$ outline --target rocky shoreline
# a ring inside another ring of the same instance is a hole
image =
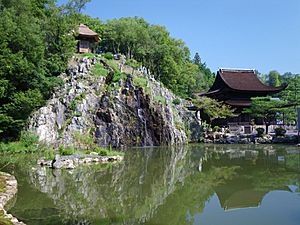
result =
[[[120,155],[114,156],[100,156],[96,154],[92,154],[83,156],[79,155],[75,155],[65,156],[56,155],[54,160],[48,160],[44,158],[38,160],[37,163],[38,165],[55,169],[74,169],[80,165],[85,165],[101,163],[116,162],[122,161],[125,158],[122,156],[118,156]]]
[[[261,136],[257,136],[257,134],[227,134],[216,132],[215,133],[207,135],[205,137],[203,141],[204,143],[225,144],[297,144],[298,142],[298,136],[296,135],[287,135],[283,136],[269,135],[271,134]]]
[[[9,225],[11,224],[16,225],[26,225],[22,222],[18,221],[18,219],[14,217],[13,216],[13,215],[7,213],[7,212],[4,208],[7,203],[12,199],[14,198],[17,192],[17,181],[15,177],[9,174],[0,172],[0,176],[1,180],[4,180],[5,184],[4,191],[2,192],[0,192],[0,224]]]

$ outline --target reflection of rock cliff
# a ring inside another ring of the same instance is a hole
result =
[[[158,206],[164,203],[165,198],[175,190],[176,184],[184,182],[185,177],[191,174],[193,165],[190,161],[190,157],[186,157],[187,152],[182,148],[176,148],[175,151],[168,151],[167,155],[154,149],[148,149],[140,153],[128,154],[125,159],[124,163],[112,165],[112,168],[90,167],[86,167],[72,171],[65,171],[37,170],[31,174],[31,181],[37,188],[51,197],[60,210],[66,214],[66,218],[74,219],[87,218],[91,221],[95,221],[99,218],[115,218],[121,224],[131,224],[142,223],[148,220],[153,214]]]
[[[176,105],[172,103],[176,97],[167,89],[148,75],[136,71],[134,76],[130,74],[120,73],[117,68],[118,61],[106,61],[103,59],[92,60],[86,59],[77,59],[73,63],[74,66],[69,69],[68,75],[63,74],[62,77],[65,83],[61,89],[56,91],[48,102],[46,106],[42,108],[33,115],[30,121],[29,129],[34,131],[39,135],[41,140],[56,144],[72,144],[73,133],[91,134],[99,145],[104,146],[111,145],[115,147],[136,145],[141,146],[148,146],[165,144],[183,143],[187,142],[186,127],[190,127],[190,124],[194,124],[194,115],[185,109],[182,104]],[[104,76],[97,76],[97,69],[108,74]],[[127,68],[126,72],[132,71]]]
[[[73,171],[60,170],[56,171],[46,169],[40,170],[28,168],[28,176],[24,174],[22,166],[22,179],[31,179],[21,183],[19,199],[13,212],[20,218],[26,218],[26,211],[30,212],[30,218],[40,218],[38,222],[33,224],[47,224],[48,218],[57,221],[57,224],[160,224],[166,225],[181,224],[191,224],[195,216],[202,213],[208,201],[216,193],[223,209],[230,209],[257,206],[262,200],[265,194],[273,190],[288,190],[288,185],[299,185],[299,166],[294,164],[299,161],[299,155],[291,154],[280,151],[272,151],[262,146],[236,147],[236,151],[249,151],[254,154],[235,154],[232,158],[232,153],[236,146],[231,146],[226,150],[224,146],[200,146],[189,147],[142,149],[136,149],[126,153],[124,162],[119,164],[94,166],[78,168]],[[31,196],[27,189],[22,195],[23,188],[31,185],[32,199],[25,200],[23,196]],[[278,161],[278,156],[284,156],[286,160],[284,164]],[[36,210],[32,210],[34,206]]]

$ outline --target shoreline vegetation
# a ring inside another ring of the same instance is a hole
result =
[[[59,161],[63,162],[67,159],[72,159],[74,162],[74,168],[79,164],[82,164],[94,162],[110,162],[119,161],[123,160],[124,152],[118,151],[114,149],[110,146],[107,148],[102,148],[96,145],[89,137],[76,134],[76,146],[69,146],[65,147],[62,145],[55,149],[54,147],[49,144],[45,144],[39,141],[37,136],[29,132],[23,131],[20,140],[21,141],[4,143],[0,143],[0,155],[6,156],[10,156],[26,154],[36,154],[40,156],[38,164],[43,166],[48,166],[54,168],[62,168],[73,167],[73,166],[59,166],[53,167],[54,161]],[[0,185],[0,191],[1,189],[1,183]]]

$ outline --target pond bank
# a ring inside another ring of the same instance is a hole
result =
[[[4,208],[7,203],[16,195],[17,191],[17,181],[15,177],[9,174],[0,172],[0,224],[7,225],[26,225],[22,222],[18,221],[18,219],[14,217],[10,214],[8,214]]]
[[[225,144],[290,144],[297,144],[298,142],[298,136],[296,135],[286,135],[282,136],[270,135],[270,134],[259,136],[256,134],[238,134],[226,133],[217,132],[210,134],[206,135],[203,141],[204,143]]]

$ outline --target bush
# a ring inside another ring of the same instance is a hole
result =
[[[106,150],[100,150],[100,152],[98,154],[101,156],[107,156],[108,154]]]
[[[175,99],[171,102],[175,105],[179,105],[181,103],[180,99],[177,98]]]
[[[153,99],[154,101],[161,104],[166,105],[166,98],[162,96],[154,96]]]
[[[95,76],[99,77],[103,76],[106,77],[109,71],[106,69],[101,65],[100,64],[96,64],[92,69],[92,74]]]
[[[129,67],[137,68],[141,66],[141,63],[140,63],[133,59],[129,59],[126,61],[126,65],[131,66]]]
[[[54,151],[52,150],[48,150],[44,152],[44,155],[45,159],[49,160],[53,160],[55,157]]]
[[[124,73],[119,72],[115,72],[113,76],[112,81],[114,83],[119,82],[121,80],[126,80],[127,79],[127,75]]]
[[[21,134],[20,138],[20,142],[26,147],[29,147],[35,144],[38,144],[39,140],[39,137],[31,132],[26,131],[22,131]]]
[[[65,148],[65,147],[61,145],[59,148],[59,151],[60,155],[65,156],[69,155],[73,155],[75,152],[75,150],[73,146],[69,146]]]
[[[258,137],[262,137],[265,131],[265,129],[263,128],[257,128],[256,131],[257,131],[257,135]]]
[[[220,132],[221,130],[222,129],[218,126],[216,126],[213,128],[213,132]]]
[[[91,154],[91,150],[88,150],[84,153],[88,155]]]
[[[275,129],[275,133],[276,137],[280,136],[284,136],[286,132],[286,130],[284,128],[280,127],[276,128]]]
[[[106,58],[108,60],[112,60],[113,58],[113,54],[109,52],[105,53],[104,52],[103,57]]]

